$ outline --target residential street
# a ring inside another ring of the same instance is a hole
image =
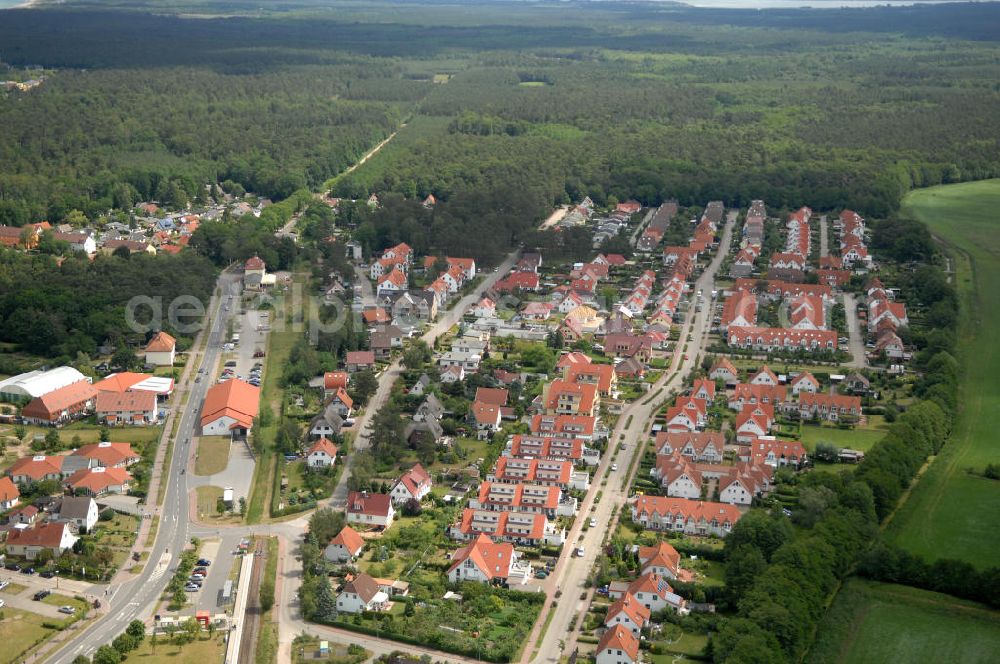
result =
[[[485,291],[506,274],[516,262],[520,250],[515,250],[500,264],[494,273],[485,273],[487,277],[472,291],[447,310],[439,313],[438,319],[420,339],[433,348],[435,340],[446,332],[460,320],[465,310],[480,299]],[[371,418],[388,400],[392,385],[402,372],[400,361],[397,359],[384,369],[378,380],[378,388],[362,415],[356,418],[355,430],[357,434],[352,447],[352,451],[364,450],[368,447],[369,425]],[[345,506],[348,492],[347,485],[354,456],[350,454],[344,464],[344,469],[331,498],[331,505],[335,507]],[[357,278],[363,283],[368,277],[356,271]]]
[[[624,410],[610,439],[608,449],[595,474],[593,482],[600,488],[602,477],[607,479],[600,502],[594,508],[593,501],[597,491],[592,489],[581,506],[580,514],[568,536],[554,574],[545,582],[546,603],[524,650],[521,662],[558,662],[563,653],[560,644],[564,646],[566,654],[572,652],[577,633],[572,620],[584,613],[592,592],[585,589],[585,581],[595,563],[604,538],[617,526],[617,517],[625,507],[635,458],[641,456],[652,425],[652,418],[672,392],[679,390],[704,348],[711,322],[713,307],[705,306],[702,311],[687,319],[673,357],[672,368],[650,389],[650,395],[663,388],[663,394],[647,403],[637,400]],[[735,211],[729,213],[718,251],[710,265],[693,286],[694,294],[699,289],[710,292],[723,257],[728,254],[736,215]],[[533,657],[537,639],[557,589],[562,592],[553,617],[537,655]],[[617,462],[617,470],[609,470],[614,444],[622,446]],[[582,532],[582,524],[591,517],[597,518],[598,527]],[[693,336],[687,354],[683,353],[683,341],[689,333]],[[586,554],[581,558],[573,558],[573,551],[582,545]],[[581,592],[587,592],[588,599],[580,600]]]
[[[860,321],[858,318],[856,309],[857,305],[853,294],[845,292],[843,298],[849,335],[850,352],[852,356],[851,362],[844,363],[847,367],[862,368],[867,367],[867,360],[864,331],[862,330]]]

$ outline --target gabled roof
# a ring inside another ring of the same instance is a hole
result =
[[[78,470],[66,480],[67,484],[74,489],[85,488],[97,494],[111,486],[123,485],[131,479],[131,474],[121,468],[108,468],[98,467]]]
[[[597,653],[607,649],[616,650],[620,650],[628,656],[630,660],[634,662],[638,660],[639,652],[639,641],[628,629],[621,625],[615,625],[604,633],[597,647]]]
[[[626,592],[608,608],[606,615],[605,626],[616,616],[621,613],[625,613],[629,620],[638,627],[641,628],[650,620],[651,611],[644,605],[630,592]]]
[[[328,439],[324,437],[322,437],[314,443],[307,452],[307,456],[317,452],[324,452],[332,458],[336,456],[338,451],[336,446]]]
[[[472,561],[483,575],[489,580],[496,578],[507,578],[514,555],[514,548],[512,544],[506,543],[495,543],[487,535],[480,533],[472,543],[456,551],[452,557],[453,564],[448,568],[448,574],[468,559]]]
[[[8,534],[7,545],[34,546],[45,548],[55,548],[61,543],[65,530],[69,525],[65,523],[47,523],[28,529],[13,530]]]
[[[638,557],[643,569],[644,570],[650,567],[662,567],[670,570],[676,576],[679,572],[680,555],[674,547],[668,543],[661,541],[656,546],[646,547],[640,547],[638,553]]]
[[[60,475],[65,456],[49,456],[39,455],[31,457],[23,457],[19,459],[7,470],[7,474],[11,476],[18,476],[23,475],[37,481],[43,478],[47,475]]]
[[[353,401],[345,389],[341,387],[337,389],[335,393],[331,398],[331,402],[340,402],[348,408],[353,408]]]
[[[9,477],[3,476],[0,480],[0,502],[8,502],[16,500],[21,496],[18,488]]]
[[[174,350],[176,346],[176,342],[175,338],[165,332],[161,331],[154,334],[145,348],[146,352],[169,352]]]
[[[357,594],[364,604],[368,604],[375,596],[379,591],[379,587],[374,578],[364,573],[360,573],[351,580],[345,583],[343,587],[343,592]]]
[[[347,351],[345,363],[349,365],[352,364],[374,364],[375,360],[374,351]]]
[[[355,555],[363,549],[364,545],[364,541],[358,533],[354,529],[349,526],[344,526],[338,534],[330,540],[329,545],[342,545],[351,555]]]
[[[54,390],[35,398],[22,409],[22,415],[29,417],[38,417],[44,419],[57,415],[62,411],[71,408],[94,398],[98,393],[87,380],[82,380]]]
[[[124,463],[131,459],[138,460],[140,455],[133,450],[128,442],[100,442],[82,446],[73,453],[73,455],[97,460],[102,465],[108,467]]]
[[[373,493],[353,491],[348,495],[347,504],[347,513],[366,514],[374,516],[386,517],[392,508],[391,497],[387,494]]]
[[[509,393],[507,389],[499,388],[493,388],[479,387],[476,392],[474,401],[499,406],[503,406],[507,405],[508,397]]]
[[[403,484],[411,496],[415,496],[424,485],[429,486],[431,483],[431,477],[419,462],[402,474],[396,484]]]
[[[100,391],[97,395],[95,410],[99,413],[144,412],[154,411],[156,407],[156,393],[147,391],[132,391],[120,392]]]
[[[67,496],[62,498],[58,511],[59,516],[64,519],[82,519],[87,517],[91,505],[94,504],[94,500],[89,496],[81,496],[79,497]]]
[[[476,401],[472,404],[471,411],[477,424],[482,425],[492,425],[496,426],[502,415],[500,406]]]
[[[224,415],[229,416],[236,420],[238,424],[246,428],[251,426],[259,411],[260,389],[239,379],[231,379],[222,383],[214,385],[207,391],[202,409],[201,424],[204,426]]]

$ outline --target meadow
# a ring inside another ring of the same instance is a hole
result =
[[[981,567],[1000,565],[1000,483],[984,478],[981,473],[987,463],[998,461],[1000,449],[995,433],[1000,427],[1000,356],[996,352],[995,332],[1000,328],[1000,292],[995,287],[1000,278],[1000,179],[930,188],[912,192],[904,200],[904,212],[922,221],[948,246],[963,307],[959,346],[964,372],[959,400],[961,412],[951,439],[915,486],[910,497],[888,527],[887,536],[897,544],[928,559],[957,558]]]
[[[874,583],[852,578],[846,582],[820,626],[816,643],[806,659],[807,664],[886,662],[901,664],[921,662],[961,662],[965,664],[993,662],[1000,651],[1000,614],[973,603],[955,599],[950,596],[891,584]]]

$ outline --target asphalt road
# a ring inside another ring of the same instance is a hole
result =
[[[662,388],[663,394],[649,403],[637,400],[623,411],[609,441],[608,450],[595,473],[592,489],[583,503],[573,528],[569,533],[554,574],[546,582],[547,600],[522,656],[522,662],[559,662],[564,647],[567,654],[572,651],[576,636],[574,618],[583,614],[590,600],[590,593],[585,587],[585,582],[596,561],[604,538],[616,525],[618,516],[625,507],[630,485],[627,481],[634,457],[642,454],[651,429],[651,420],[671,391],[680,389],[703,349],[711,326],[712,306],[706,306],[686,319],[670,370],[650,389],[651,394]],[[700,289],[709,294],[722,259],[729,252],[735,215],[732,211],[728,217],[718,251],[710,265],[693,286],[693,293]],[[536,656],[532,657],[540,626],[544,622],[557,589],[561,591],[550,626]],[[583,531],[581,526],[593,516],[599,526]],[[616,461],[612,463],[612,451],[616,445],[624,446]],[[693,337],[686,354],[681,350],[689,332]],[[601,500],[596,506],[592,503],[598,489],[603,491]],[[584,556],[574,557],[575,548],[584,547]],[[602,487],[602,478],[608,482]]]
[[[850,293],[844,293],[843,298],[845,313],[849,336],[849,347],[852,358],[850,362],[845,363],[848,367],[863,368],[867,366],[867,359],[864,333],[857,315],[856,302],[854,295]]]
[[[180,473],[186,465],[190,450],[187,443],[197,431],[199,412],[221,351],[221,346],[226,330],[226,317],[233,311],[223,311],[218,298],[213,298],[209,306],[211,327],[202,362],[206,372],[199,383],[191,382],[188,401],[181,415],[172,456],[167,462],[167,486],[162,506],[157,512],[160,517],[158,533],[149,558],[150,562],[136,578],[109,589],[109,596],[100,599],[108,604],[108,612],[83,633],[66,644],[48,660],[53,664],[70,664],[77,655],[90,656],[100,646],[108,643],[124,630],[130,621],[147,617],[170,580],[178,555],[189,541],[187,476]],[[240,291],[240,275],[226,272],[220,276],[219,285],[224,293]]]

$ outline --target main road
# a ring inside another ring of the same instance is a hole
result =
[[[236,307],[228,304],[230,293],[239,294],[240,276],[226,270],[217,281],[221,296],[212,296],[206,318],[210,322],[210,328],[201,332],[202,337],[207,331],[208,337],[200,364],[186,368],[187,375],[204,367],[203,380],[188,383],[187,401],[181,413],[176,435],[172,437],[167,427],[159,445],[166,445],[171,436],[174,441],[174,453],[165,460],[159,474],[160,480],[167,483],[163,504],[152,512],[159,516],[158,532],[145,568],[139,575],[117,586],[111,586],[102,601],[107,603],[107,612],[90,625],[79,635],[66,642],[48,661],[54,664],[70,664],[77,655],[91,656],[98,647],[109,643],[123,631],[132,619],[143,619],[151,613],[170,579],[180,552],[184,550],[189,538],[187,476],[181,472],[186,466],[189,455],[189,441],[197,430],[199,413],[207,388],[214,382],[215,368],[227,328],[226,321]],[[181,394],[180,390],[173,396],[175,403],[180,404]]]
[[[653,417],[669,394],[682,388],[684,379],[694,367],[706,344],[713,313],[710,297],[700,313],[691,307],[675,349],[671,368],[650,388],[650,395],[662,389],[662,396],[648,396],[634,402],[622,412],[608,442],[607,451],[594,476],[593,487],[584,501],[560,557],[555,574],[545,582],[546,602],[524,649],[521,662],[558,662],[564,650],[571,653],[576,637],[575,619],[585,612],[590,595],[584,584],[595,565],[606,536],[613,531],[619,515],[626,507],[634,461],[644,453]],[[729,253],[736,212],[732,210],[728,217],[717,254],[703,274],[696,281],[692,294],[692,303],[699,289],[709,294],[723,258]],[[543,641],[535,652],[535,646],[550,609],[554,605],[554,614]],[[599,526],[583,531],[581,526],[593,516]],[[574,557],[574,551],[583,546],[583,557]],[[593,501],[598,491],[602,492],[601,501],[595,505]],[[616,463],[612,461],[616,447],[621,450]],[[557,590],[561,596],[554,602]],[[581,600],[581,593],[587,593],[587,597]],[[691,343],[685,342],[691,334]]]

